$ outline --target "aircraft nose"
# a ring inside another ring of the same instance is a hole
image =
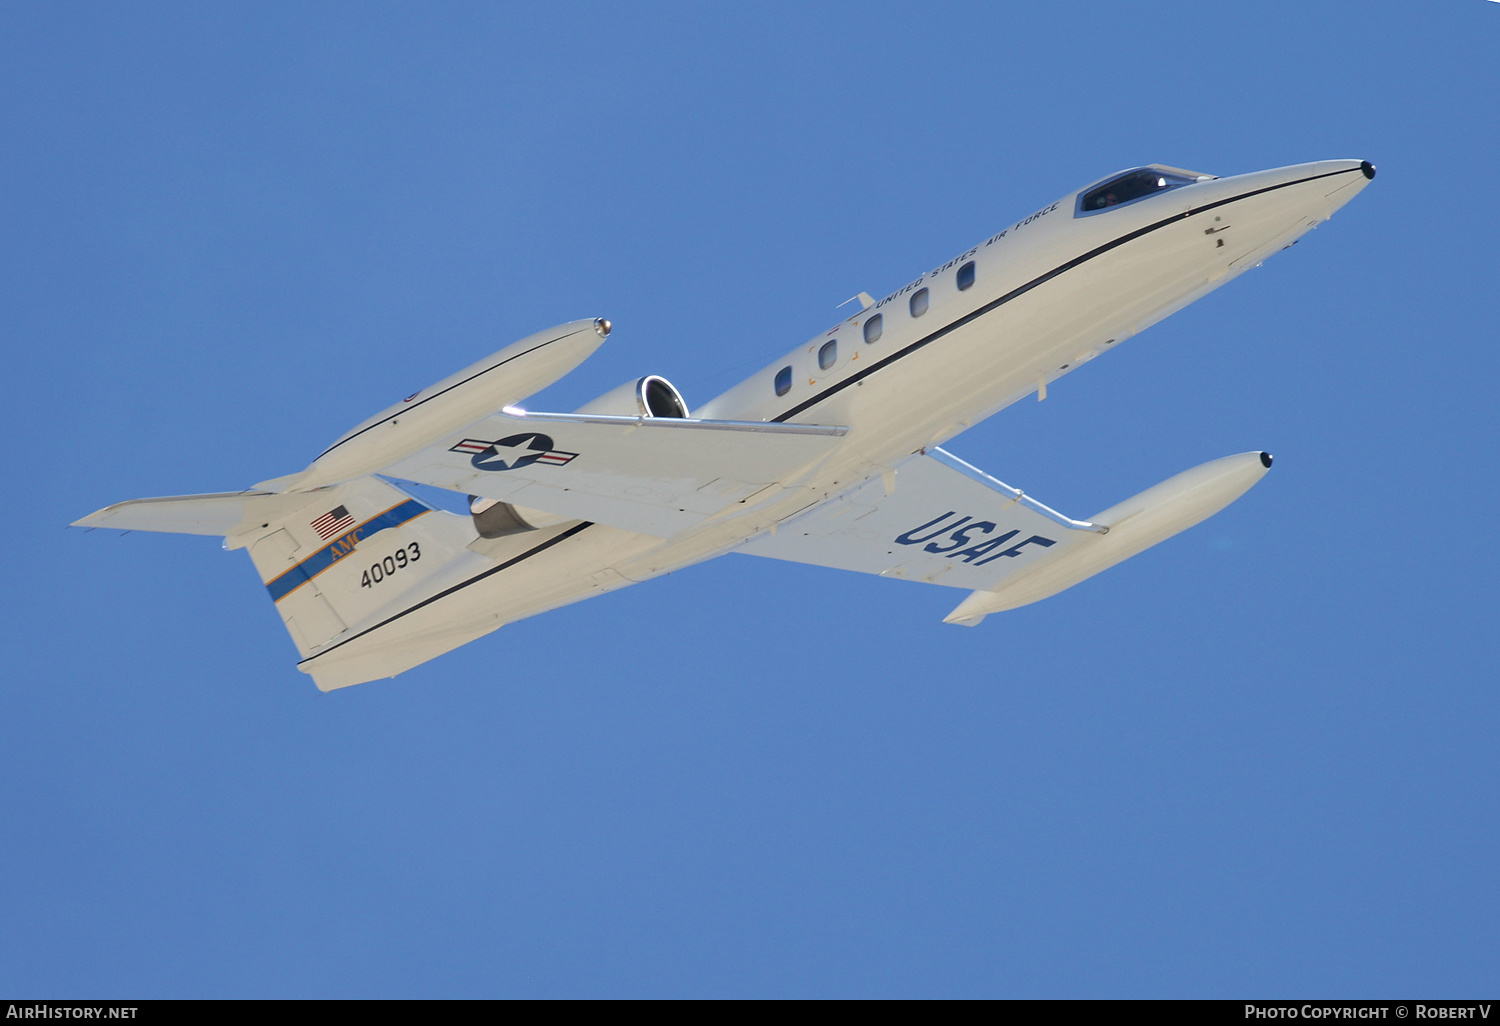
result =
[[[1291,187],[1286,190],[1288,202],[1295,203],[1302,213],[1319,221],[1325,220],[1366,188],[1376,176],[1376,166],[1368,160],[1344,159],[1326,161],[1280,169],[1276,173],[1291,176]]]
[[[1376,169],[1370,161],[1348,158],[1269,169],[1236,178],[1220,179],[1208,184],[1223,189],[1227,195],[1214,206],[1213,216],[1223,217],[1223,225],[1211,224],[1204,226],[1215,233],[1224,231],[1215,248],[1225,248],[1226,270],[1236,271],[1255,266],[1269,256],[1293,244],[1307,232],[1327,220],[1371,183]],[[1218,204],[1223,204],[1224,214],[1220,214]]]
[[[1258,201],[1256,207],[1270,213],[1284,207],[1298,207],[1321,220],[1346,203],[1371,183],[1375,176],[1376,168],[1372,162],[1355,158],[1343,158],[1274,168],[1228,179],[1220,179],[1226,189],[1240,190],[1249,187],[1249,195]]]
[[[1332,183],[1341,183],[1326,191],[1326,201],[1329,205],[1324,217],[1328,216],[1348,202],[1370,184],[1376,174],[1376,166],[1368,160],[1361,160],[1356,163],[1351,160],[1344,163],[1345,174],[1332,176],[1328,181]],[[1359,171],[1357,176],[1346,172]]]

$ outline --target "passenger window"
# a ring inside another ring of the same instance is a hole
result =
[[[976,271],[974,261],[969,261],[962,265],[958,270],[956,274],[956,280],[957,288],[961,291],[966,290],[974,284]]]
[[[883,332],[883,314],[876,314],[865,322],[863,328],[864,342],[872,344],[880,340]]]
[[[909,302],[910,315],[915,318],[921,316],[927,312],[930,300],[928,288],[924,287],[913,294]]]
[[[774,383],[775,387],[775,392],[777,396],[784,396],[790,391],[792,384],[792,368],[788,366],[781,369],[776,375]]]
[[[837,357],[837,340],[826,342],[819,350],[818,359],[820,369],[824,370],[828,370],[835,364]]]

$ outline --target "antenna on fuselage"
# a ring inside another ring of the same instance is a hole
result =
[[[870,308],[875,305],[875,300],[866,292],[861,291],[852,297],[837,305],[836,309],[840,309],[844,306],[857,300],[861,303],[861,310]]]

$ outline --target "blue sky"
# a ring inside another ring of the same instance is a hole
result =
[[[0,993],[45,996],[1474,996],[1500,985],[1495,615],[1496,261],[1500,5],[1443,3],[780,5],[9,4],[0,10],[0,302],[10,399],[0,413],[9,488],[0,705]],[[1275,452],[1276,469],[1215,519],[1058,597],[963,630],[940,623],[960,593],[736,555],[515,625],[395,679],[322,695],[310,685],[246,558],[208,539],[63,530],[75,518],[125,497],[234,489],[298,469],[354,422],[512,340],[569,318],[610,316],[617,332],[583,368],[527,405],[568,410],[634,375],[664,373],[698,404],[837,320],[834,305],[860,290],[881,295],[1070,189],[1117,169],[1153,160],[1223,175],[1336,156],[1378,163],[1373,186],[1300,245],[950,444],[954,453],[1080,517],[1201,461],[1253,448]]]

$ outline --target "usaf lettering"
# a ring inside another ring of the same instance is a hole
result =
[[[902,545],[917,545],[925,542],[924,551],[936,554],[946,554],[947,558],[961,557],[964,562],[979,566],[1002,557],[1017,557],[1028,544],[1049,547],[1055,544],[1054,540],[1035,535],[991,555],[994,550],[1003,546],[1018,534],[1019,530],[1012,530],[995,538],[983,538],[998,528],[995,523],[987,521],[972,522],[972,517],[964,516],[953,522],[949,522],[957,511],[949,511],[935,519],[897,536],[895,542]]]

